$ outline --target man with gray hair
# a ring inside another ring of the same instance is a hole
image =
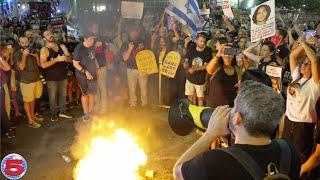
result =
[[[176,163],[173,170],[175,179],[247,179],[255,179],[251,170],[242,162],[254,162],[261,171],[263,175],[268,174],[268,165],[272,162],[281,173],[283,164],[287,159],[287,170],[286,174],[292,179],[298,179],[300,170],[299,154],[295,150],[291,144],[284,141],[271,140],[270,137],[274,132],[278,125],[280,120],[284,114],[285,110],[284,102],[283,98],[270,87],[258,82],[249,80],[242,83],[237,96],[234,102],[235,106],[232,109],[227,106],[220,106],[216,108],[211,117],[206,131],[201,138],[190,147],[179,159]],[[220,136],[226,135],[231,133],[235,134],[235,144],[225,149],[208,150],[213,140]],[[240,151],[242,156],[236,156],[229,151]],[[281,155],[284,149],[288,150],[287,157]],[[282,148],[283,144],[286,148]]]

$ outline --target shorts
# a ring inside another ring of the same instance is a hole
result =
[[[186,80],[185,89],[185,95],[190,96],[194,95],[194,94],[196,90],[196,94],[198,98],[200,98],[204,97],[205,85],[206,84],[201,85],[197,85],[190,82],[191,81]]]
[[[84,95],[92,94],[95,95],[97,94],[98,84],[97,80],[88,80],[83,76],[84,77],[77,76],[78,83],[81,91],[81,94]]]
[[[23,101],[26,102],[32,102],[38,99],[42,96],[43,88],[41,81],[37,81],[37,82],[30,83],[26,83],[20,82],[20,85],[21,93],[23,97]]]

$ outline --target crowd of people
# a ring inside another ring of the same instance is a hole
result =
[[[319,104],[320,90],[320,23],[313,22],[303,29],[298,23],[288,22],[277,23],[276,34],[270,38],[251,43],[249,26],[247,21],[238,22],[232,21],[226,17],[222,17],[220,26],[212,26],[211,32],[199,32],[194,42],[188,31],[176,21],[170,28],[165,25],[166,17],[155,23],[152,31],[145,28],[139,23],[123,23],[121,18],[115,26],[106,30],[97,22],[88,22],[87,28],[81,30],[82,39],[77,41],[65,32],[65,28],[55,29],[50,26],[43,28],[29,22],[28,19],[1,19],[1,51],[0,62],[1,84],[1,133],[9,138],[15,137],[14,126],[11,122],[11,102],[14,108],[14,116],[27,119],[29,128],[40,128],[44,118],[41,108],[44,101],[49,101],[50,121],[55,122],[63,118],[74,118],[67,109],[82,104],[83,115],[80,119],[87,122],[95,113],[103,113],[119,107],[127,107],[133,111],[139,107],[143,109],[152,109],[158,105],[170,105],[174,99],[186,97],[194,104],[219,109],[218,116],[230,114],[230,109],[219,107],[226,105],[233,107],[231,115],[234,116],[231,129],[235,136],[235,142],[240,144],[265,145],[275,133],[277,128],[277,137],[282,137],[291,142],[290,147],[293,153],[292,163],[301,162],[301,176],[306,175],[315,165],[320,156],[320,108]],[[215,139],[226,134],[215,131],[222,130],[213,126],[202,138],[211,143],[198,144],[201,150],[188,151],[177,163],[175,169],[176,178],[219,177],[223,178],[229,172],[204,170],[210,167],[218,168],[219,164],[210,163],[209,158],[225,159],[221,152],[209,153],[192,160],[197,155],[204,151]],[[159,74],[143,75],[139,73],[135,58],[137,53],[147,49],[152,50],[155,54],[158,65],[162,63],[169,51],[180,52],[181,60],[174,79],[163,75],[161,85],[161,94],[159,90]],[[280,81],[270,78],[264,85],[253,82],[245,84],[239,82],[245,77],[254,80],[265,73],[267,66],[281,67],[283,76]],[[293,165],[289,176],[296,180],[299,176],[299,167]],[[22,95],[25,117],[19,108],[19,94]],[[258,153],[257,160],[266,166],[263,155]],[[263,121],[264,117],[271,122],[254,124],[253,120]],[[248,146],[239,147],[253,153],[257,152]],[[309,30],[315,30],[314,35],[304,34]],[[263,148],[260,152],[266,152],[271,149]],[[159,93],[161,97],[160,104],[158,103]],[[274,158],[279,159],[275,151]],[[228,174],[234,178],[237,174]],[[139,82],[139,92],[136,91]],[[278,146],[275,142],[272,147]]]

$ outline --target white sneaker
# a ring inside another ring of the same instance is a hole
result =
[[[63,118],[70,119],[73,117],[65,113],[59,113],[59,117]]]

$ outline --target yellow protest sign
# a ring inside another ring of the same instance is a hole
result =
[[[138,69],[140,75],[144,75],[158,73],[158,69],[155,56],[153,52],[150,50],[144,50],[137,53],[137,54],[135,58]]]
[[[177,70],[180,63],[181,57],[179,53],[175,51],[170,51],[166,56],[163,62],[161,70],[161,74],[171,78],[174,78]]]

